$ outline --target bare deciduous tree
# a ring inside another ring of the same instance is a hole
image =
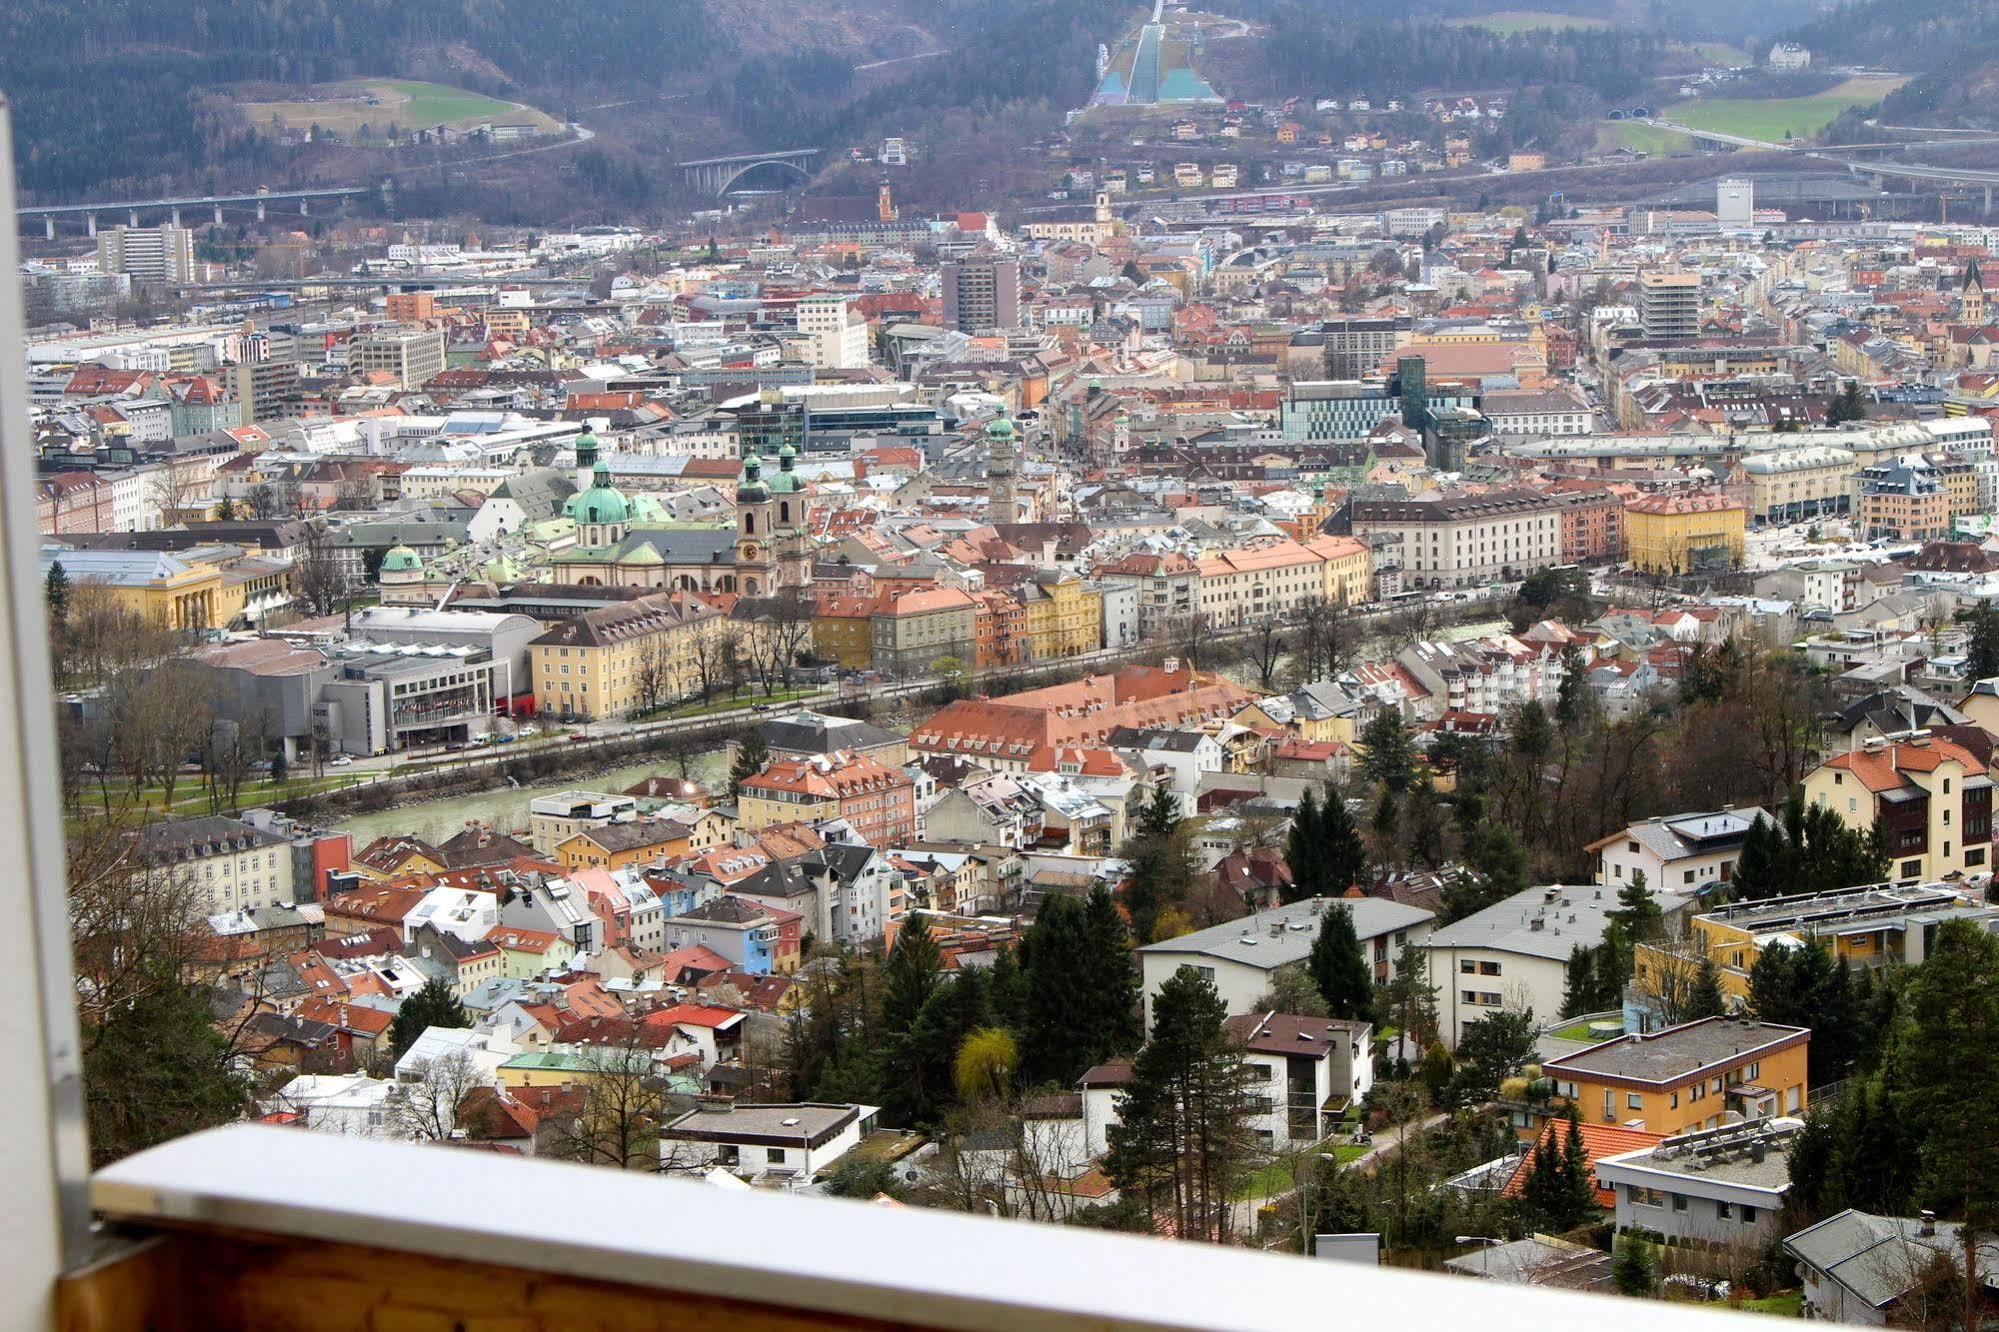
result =
[[[400,1077],[383,1101],[385,1125],[391,1136],[420,1141],[450,1141],[459,1127],[459,1109],[474,1090],[488,1084],[481,1070],[466,1053],[459,1051],[413,1065],[410,1076]]]
[[[316,524],[308,528],[295,562],[294,571],[298,592],[313,614],[323,616],[332,614],[351,590],[350,581],[331,547],[331,538],[324,528]]]
[[[583,1103],[575,1113],[558,1118],[549,1133],[550,1152],[563,1159],[630,1170],[663,1170],[660,1133],[665,1117],[665,1083],[642,1039],[643,1028],[635,1022],[622,1040],[589,1047],[583,1056],[586,1066],[582,1074]]]

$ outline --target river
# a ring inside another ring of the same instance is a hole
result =
[[[658,758],[629,764],[593,774],[584,774],[526,787],[504,786],[468,795],[404,804],[382,811],[360,814],[333,826],[351,835],[356,851],[380,835],[409,834],[433,842],[450,837],[474,819],[499,830],[526,834],[529,801],[535,797],[577,789],[614,794],[653,775],[679,776],[677,762]],[[727,751],[719,748],[693,757],[688,764],[688,776],[715,792],[726,786],[729,762]]]

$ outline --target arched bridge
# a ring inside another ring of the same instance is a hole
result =
[[[763,165],[786,167],[809,181],[812,174],[811,168],[821,154],[820,148],[806,148],[758,152],[688,161],[678,164],[685,182],[697,191],[719,197],[725,195],[739,177]]]

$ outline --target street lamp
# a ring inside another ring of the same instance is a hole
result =
[[[1455,1242],[1461,1245],[1480,1244],[1497,1247],[1507,1243],[1503,1239],[1492,1237],[1472,1235],[1459,1235],[1455,1237]]]

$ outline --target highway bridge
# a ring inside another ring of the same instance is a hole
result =
[[[1821,147],[1795,142],[1776,142],[1692,127],[1660,118],[1651,118],[1641,122],[1658,129],[1679,133],[1699,141],[1729,147],[1791,154],[1833,162],[1858,175],[1882,179],[1904,179],[1981,186],[1985,187],[1987,212],[1991,210],[1994,186],[1999,186],[1999,171],[1952,166],[1858,158],[1839,155],[1853,148]],[[1949,146],[1979,142],[1975,140],[1953,140]],[[1935,142],[1905,146],[1945,146]]]
[[[336,276],[270,280],[248,279],[231,281],[167,284],[170,291],[181,293],[247,293],[325,289],[407,291],[511,287],[588,289],[590,277],[442,275],[414,273],[393,274]]]
[[[253,207],[259,220],[265,219],[269,204],[295,204],[300,215],[308,215],[314,201],[338,202],[378,192],[371,187],[311,187],[295,189],[260,190],[249,193],[22,206],[16,209],[20,219],[41,218],[47,236],[53,239],[58,218],[83,217],[87,235],[96,235],[99,214],[125,215],[131,227],[140,225],[141,215],[166,213],[175,225],[180,225],[184,211],[211,211],[216,224],[221,224],[223,209]]]
[[[685,182],[695,189],[719,198],[726,195],[740,177],[757,168],[769,166],[787,169],[808,182],[812,177],[811,168],[822,152],[816,148],[772,150],[685,161],[677,164]]]

